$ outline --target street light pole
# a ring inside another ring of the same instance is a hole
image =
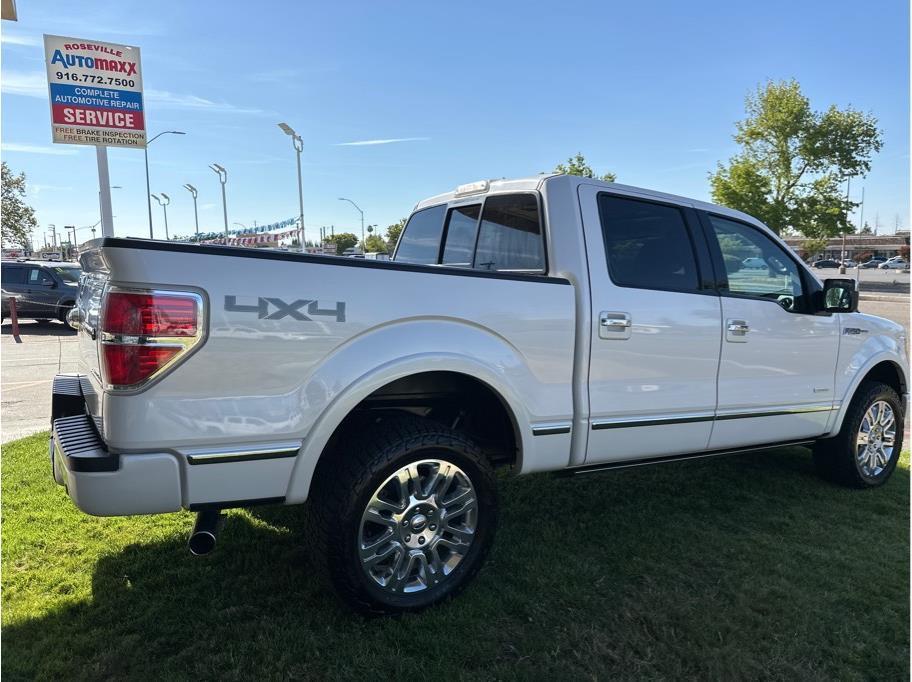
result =
[[[194,211],[195,225],[196,239],[198,245],[200,241],[198,220],[197,201],[198,192],[196,188],[188,183],[183,185],[191,194],[193,199]]]
[[[165,230],[166,234],[166,240],[170,239],[168,230],[167,211],[167,206],[170,202],[170,198],[166,193],[161,193],[161,197],[154,194],[150,196],[155,199],[162,206],[164,215]]]
[[[227,170],[218,164],[214,163],[209,166],[219,177],[221,185],[223,204],[224,230],[225,245],[228,246],[228,233],[229,235],[227,213],[226,194]]]
[[[180,131],[164,131],[159,133],[146,142],[144,149],[146,182],[147,188],[147,202],[149,231],[150,239],[154,239],[153,228],[150,194],[150,180],[148,154],[148,145],[161,136],[167,134],[183,135],[187,133]]]
[[[339,200],[346,201],[350,203],[359,211],[361,219],[361,241],[362,255],[364,252],[364,213],[357,204],[350,199],[340,197]]]
[[[301,154],[303,150],[303,140],[291,127],[284,123],[279,123],[278,126],[287,134],[292,137],[293,145],[296,152],[297,172],[297,176],[299,195],[299,222],[301,250],[303,253],[306,249],[306,237],[303,214],[303,196],[302,183],[301,160]]]

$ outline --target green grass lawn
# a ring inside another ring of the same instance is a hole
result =
[[[815,478],[808,451],[797,448],[739,457],[561,479],[543,475],[502,480],[502,526],[490,559],[474,584],[459,599],[420,614],[396,619],[365,620],[346,611],[313,572],[300,531],[303,507],[232,511],[216,552],[206,558],[193,558],[185,548],[192,515],[102,519],[82,515],[49,477],[46,434],[4,445],[2,468],[3,672],[6,679],[414,679],[772,678],[785,679],[909,679],[909,454],[888,485],[876,491],[845,491]]]

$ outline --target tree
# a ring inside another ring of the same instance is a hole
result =
[[[364,252],[370,252],[387,253],[387,242],[381,237],[375,234],[371,234],[366,237],[364,247]]]
[[[899,254],[904,260],[908,261],[910,256],[910,245],[901,245],[899,248]]]
[[[872,229],[866,220],[864,224],[858,234],[867,235],[874,235],[873,229]]]
[[[865,175],[870,169],[872,156],[882,148],[882,136],[875,117],[850,108],[842,109],[832,106],[824,112],[813,111],[796,81],[767,82],[746,98],[746,118],[736,124],[735,140],[741,147],[741,152],[730,159],[728,165],[718,164],[716,172],[709,174],[714,202],[754,215],[779,233],[791,227],[808,237],[833,237],[853,230],[847,221],[848,211],[859,204],[845,200],[842,182],[849,178]]]
[[[593,170],[587,163],[584,157],[581,153],[577,153],[575,157],[568,158],[566,165],[562,163],[557,164],[553,172],[598,179],[608,182],[615,182],[616,176],[613,172],[608,172],[601,176],[596,176]]]
[[[815,258],[824,252],[828,245],[829,239],[826,237],[813,237],[805,240],[801,245],[801,249],[804,253],[803,258],[807,260]]]
[[[343,232],[328,236],[324,240],[324,242],[332,243],[336,245],[338,255],[342,255],[344,251],[355,246],[359,241],[355,234]]]
[[[388,250],[392,252],[395,248],[401,233],[405,226],[407,221],[407,218],[402,218],[396,223],[388,226],[386,233]]]
[[[26,187],[26,178],[24,173],[15,174],[11,171],[6,162],[2,162],[2,203],[0,207],[2,211],[2,243],[25,247],[29,245],[30,235],[33,229],[37,227],[37,220],[32,207],[25,203]]]

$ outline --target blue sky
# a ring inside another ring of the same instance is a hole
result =
[[[175,128],[188,134],[162,137],[150,147],[152,191],[170,194],[169,222],[171,234],[192,232],[192,200],[181,185],[187,181],[199,187],[201,229],[221,229],[220,188],[208,164],[216,162],[228,168],[228,222],[270,223],[298,213],[293,145],[275,124],[285,120],[304,137],[304,214],[309,238],[323,225],[358,233],[358,212],[337,197],[350,197],[364,209],[366,222],[385,226],[408,214],[416,201],[475,179],[529,175],[546,170],[580,150],[597,171],[614,170],[619,181],[708,200],[707,172],[734,153],[733,123],[743,116],[744,95],[767,79],[797,78],[815,108],[850,105],[877,115],[886,141],[867,179],[853,183],[853,199],[865,188],[865,220],[879,216],[882,231],[892,231],[896,219],[909,228],[909,15],[905,0],[864,3],[831,1],[577,3],[177,2],[19,2],[19,23],[2,22],[2,158],[27,174],[40,224],[87,226],[98,221],[96,164],[92,147],[52,145],[41,42],[43,32],[141,46],[149,134]],[[110,149],[110,169],[116,234],[141,236],[148,233],[142,152]],[[152,202],[157,236],[164,236],[160,208]]]

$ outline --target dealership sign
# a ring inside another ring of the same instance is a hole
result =
[[[142,148],[146,146],[146,138],[139,48],[96,41],[44,35],[45,57],[50,97],[53,138],[54,143],[97,145]]]

